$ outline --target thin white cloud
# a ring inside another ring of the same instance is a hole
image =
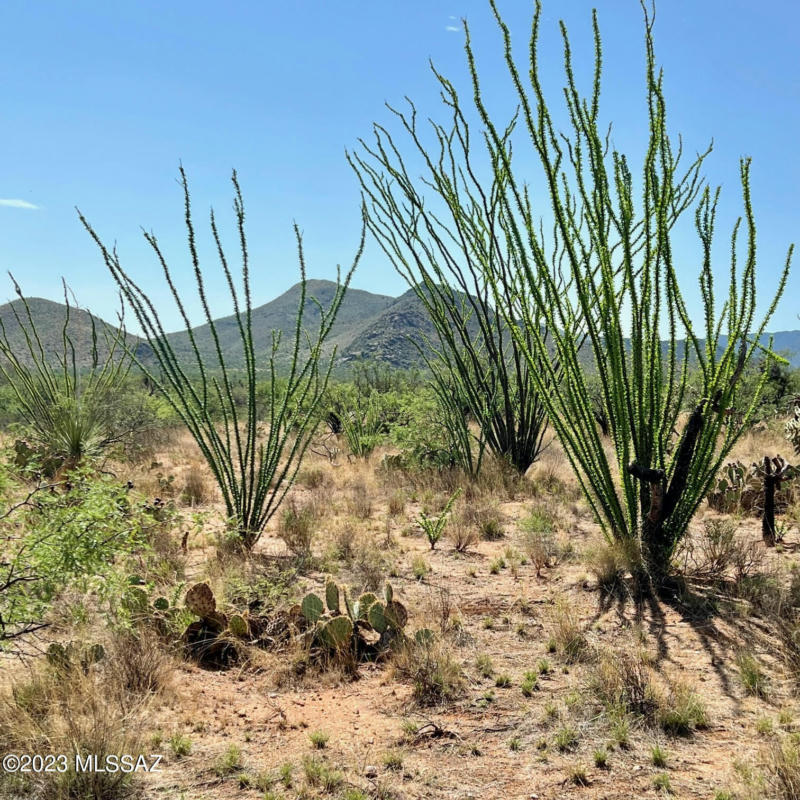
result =
[[[34,204],[24,200],[12,198],[4,199],[6,198],[0,198],[0,207],[6,207],[30,210],[38,210],[40,207]]]
[[[460,32],[462,29],[458,26],[451,25],[447,25],[445,28],[446,31],[451,32]]]

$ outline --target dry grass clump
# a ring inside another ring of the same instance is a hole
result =
[[[477,530],[473,527],[465,524],[457,515],[450,523],[447,529],[447,535],[454,549],[458,552],[465,553],[478,542],[479,538]]]
[[[319,515],[317,507],[313,502],[300,506],[295,498],[291,498],[284,509],[280,521],[278,532],[279,537],[283,540],[289,550],[295,557],[308,559],[311,555]]]
[[[632,648],[621,650],[604,650],[599,653],[590,677],[590,686],[599,701],[609,710],[631,713],[648,718],[652,718],[658,705],[657,692],[653,682],[653,676],[649,657],[641,649]]]
[[[355,557],[358,538],[358,533],[351,521],[345,520],[343,524],[338,525],[335,530],[333,536],[333,545],[335,549],[335,555],[338,559],[347,563],[351,563]]]
[[[738,524],[732,519],[714,517],[704,520],[702,532],[685,538],[676,559],[680,563],[682,573],[688,577],[719,581],[730,580],[737,584],[760,569],[765,559],[765,549],[761,541],[747,540],[738,535]]]
[[[623,595],[626,589],[625,580],[631,560],[624,547],[622,542],[605,542],[592,548],[586,554],[587,567],[595,578],[598,589],[606,595],[619,596]]]
[[[452,701],[461,695],[465,686],[465,681],[460,664],[455,660],[446,643],[441,640],[420,642],[410,637],[396,653],[393,660],[394,675],[398,678],[412,684],[414,700],[420,705],[425,706],[439,705]]]
[[[387,553],[374,544],[365,542],[357,547],[353,560],[350,565],[357,583],[361,585],[364,591],[377,591],[382,585],[389,566]]]
[[[666,691],[659,695],[656,713],[656,719],[661,728],[667,733],[677,736],[688,736],[696,729],[702,729],[708,727],[708,717],[705,704],[702,699],[687,682],[670,682],[667,686]]]
[[[173,659],[164,649],[162,644],[155,632],[145,627],[136,630],[116,632],[107,650],[107,655],[103,665],[103,672],[107,678],[108,689],[116,691],[121,704],[126,707],[134,707],[140,703],[143,698],[163,694],[171,689],[175,666]]]
[[[600,651],[591,672],[590,687],[612,720],[620,720],[630,714],[652,725],[658,725],[666,733],[677,736],[688,736],[693,730],[708,727],[708,717],[705,703],[689,684],[665,678],[659,681],[651,666],[651,658],[642,649],[630,648]]]
[[[567,663],[576,663],[591,660],[593,653],[575,612],[565,601],[559,599],[556,603],[552,613],[552,639],[558,652],[560,653]]]
[[[491,541],[499,540],[505,536],[504,527],[506,523],[505,517],[494,504],[488,505],[475,505],[466,501],[453,521],[466,528],[472,528],[482,540]]]
[[[325,470],[320,467],[305,467],[298,472],[295,483],[310,490],[314,490],[320,488],[328,482],[328,476]]]
[[[800,744],[796,735],[789,735],[774,741],[762,756],[763,768],[763,779],[767,786],[767,791],[761,796],[768,796],[777,800],[796,800],[800,795]]]
[[[214,487],[202,465],[196,463],[192,463],[184,475],[183,486],[180,496],[180,501],[185,505],[193,507],[207,504],[212,501],[215,495]]]
[[[107,756],[131,755],[135,757],[144,751],[145,704],[125,708],[111,699],[119,693],[109,687],[109,676],[97,666],[86,672],[79,668],[63,669],[40,665],[24,680],[14,684],[0,700],[0,755],[26,753],[66,757],[66,771],[46,771],[21,774],[0,773],[0,795],[7,791],[10,797],[23,796],[40,797],[49,800],[119,800],[133,795],[136,788],[134,773],[120,771],[76,771],[75,756],[94,756],[103,765]]]
[[[559,564],[564,555],[564,549],[557,540],[555,520],[551,514],[541,507],[535,507],[521,523],[522,533],[522,547],[529,559],[536,569],[537,577],[541,577],[541,569],[551,569]]]
[[[350,514],[360,519],[368,519],[372,516],[374,504],[371,493],[365,482],[359,480],[352,484],[350,490],[347,500],[347,509]]]
[[[388,512],[391,517],[397,517],[404,513],[406,504],[406,495],[405,491],[401,489],[393,491],[388,500]]]

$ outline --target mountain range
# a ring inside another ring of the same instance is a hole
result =
[[[343,368],[360,358],[399,368],[419,367],[422,361],[415,345],[435,336],[435,331],[422,303],[412,288],[397,298],[356,289],[348,289],[327,344],[330,350],[336,346],[337,366]],[[293,337],[301,285],[297,284],[275,299],[251,310],[256,355],[265,359],[271,350],[273,330],[280,331],[285,345]],[[45,350],[49,352],[59,352],[65,308],[63,304],[38,298],[29,298],[28,303]],[[101,321],[84,310],[71,308],[69,332],[76,347],[76,360],[81,367],[91,363],[91,319],[102,327]],[[238,327],[234,315],[214,320],[225,363],[235,367],[243,363]],[[319,314],[317,306],[307,298],[314,297],[324,308],[329,305],[336,291],[336,283],[324,280],[308,280],[306,305],[303,318],[303,325],[313,332],[318,324]],[[0,320],[5,326],[8,339],[18,352],[24,353],[25,341],[14,317],[12,305],[22,314],[22,302],[17,300],[0,306]],[[774,332],[774,349],[788,357],[793,367],[800,367],[800,330]],[[212,363],[216,360],[214,343],[208,324],[194,327],[192,331],[200,353]],[[168,339],[180,358],[191,359],[191,344],[186,330],[168,334]],[[149,344],[129,334],[128,340],[142,358],[148,359]]]

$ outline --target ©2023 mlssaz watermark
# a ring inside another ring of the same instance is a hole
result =
[[[0,770],[9,773],[65,773],[72,770],[77,773],[115,773],[158,772],[163,756],[158,754],[139,755],[127,754],[69,754],[49,754],[45,755],[31,754],[18,754],[8,753],[0,761]]]

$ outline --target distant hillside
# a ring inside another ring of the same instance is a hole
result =
[[[412,289],[397,298],[351,288],[345,297],[328,343],[328,349],[337,348],[337,365],[343,368],[359,359],[372,360],[400,368],[419,366],[421,361],[413,342],[421,343],[427,338],[436,340],[435,330],[423,306]],[[293,336],[300,291],[299,285],[295,285],[281,296],[252,310],[254,340],[257,357],[265,364],[271,348],[273,329],[281,331],[284,343],[283,360]],[[33,297],[28,301],[47,350],[53,353],[60,344],[65,305]],[[228,316],[215,321],[226,364],[235,367],[244,365],[236,317]],[[91,340],[90,315],[86,312],[74,308],[69,331],[77,346],[79,364],[84,367],[89,363]],[[800,367],[800,330],[773,333],[775,351],[787,355],[793,367]],[[330,306],[337,284],[324,280],[308,280],[308,297],[314,296],[324,307]],[[210,364],[216,363],[213,341],[208,324],[192,329],[199,348]],[[13,342],[24,351],[24,341],[16,325],[9,303],[0,307],[0,315]],[[184,331],[168,334],[169,341],[183,360],[193,362],[188,334]],[[317,306],[308,298],[303,320],[305,327],[311,331],[317,328],[319,316]],[[149,347],[146,343],[130,336],[129,341],[137,344],[137,352],[146,360]]]
[[[63,354],[63,341],[62,336],[67,308],[64,304],[40,298],[26,298],[42,346],[46,353],[54,357]],[[92,319],[95,323],[98,340],[98,350],[102,358],[108,353],[103,332],[106,322],[80,308],[70,307],[69,314],[68,334],[74,344],[77,364],[81,368],[91,366],[92,350]],[[26,363],[31,363],[30,352],[23,332],[14,314],[15,310],[27,328],[27,317],[23,302],[19,300],[0,305],[0,317],[10,344],[17,356]],[[128,336],[128,343],[135,344],[138,340],[133,336]],[[118,329],[110,324],[108,328],[113,334]]]
[[[265,356],[271,351],[273,330],[281,332],[284,343],[292,341],[300,298],[300,285],[296,284],[277,298],[252,310],[252,322],[256,355]],[[351,288],[346,294],[341,306],[328,345],[332,348],[335,344],[340,355],[360,330],[395,302],[394,298]],[[304,327],[313,333],[319,325],[319,309],[311,299],[315,298],[323,308],[329,308],[336,291],[336,283],[324,280],[308,280],[307,285],[307,297],[303,320]],[[244,364],[238,325],[234,315],[215,320],[215,325],[226,363],[235,366]],[[212,360],[217,360],[209,324],[205,324],[192,329],[200,353]],[[185,331],[168,334],[168,340],[180,357],[191,358],[192,352],[188,335]]]

